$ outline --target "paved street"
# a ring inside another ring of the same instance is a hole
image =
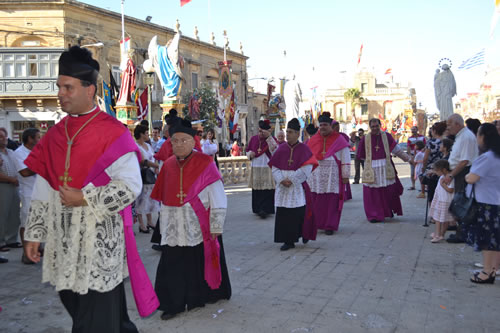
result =
[[[480,261],[480,255],[464,244],[431,244],[428,236],[434,229],[422,227],[425,211],[425,200],[416,198],[416,191],[407,191],[409,167],[400,163],[398,167],[405,189],[402,201],[405,216],[395,218],[385,223],[372,225],[366,221],[362,204],[362,185],[352,185],[354,199],[345,204],[339,232],[329,237],[320,232],[318,240],[285,252],[279,252],[279,244],[273,243],[274,217],[262,220],[251,213],[251,191],[243,186],[228,186],[227,190],[229,207],[224,236],[224,242],[233,292],[231,300],[223,301],[182,314],[170,321],[161,321],[159,312],[146,319],[139,319],[128,282],[127,287],[129,313],[141,332],[365,332],[498,332],[498,305],[500,301],[500,286],[475,286],[469,280],[474,262]],[[20,263],[21,250],[11,250],[6,256],[11,262],[0,266],[0,332],[38,332],[57,333],[70,331],[71,321],[52,287],[41,284],[41,265],[25,266]],[[150,249],[149,235],[137,234],[137,241],[150,276],[153,280],[160,254]]]

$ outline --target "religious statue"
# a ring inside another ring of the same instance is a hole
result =
[[[285,114],[286,112],[286,122],[288,123],[291,119],[295,118],[299,118],[299,104],[302,100],[302,92],[300,86],[298,82],[295,78],[295,74],[292,74],[292,79],[287,81],[285,85],[284,92],[284,96],[286,107]]]
[[[158,45],[157,36],[154,36],[150,42],[148,50],[149,59],[146,60],[143,66],[144,68],[152,66],[159,79],[164,91],[164,99],[171,99],[177,97],[179,93],[181,82],[184,78],[181,70],[184,66],[184,62],[182,56],[179,55],[179,46],[180,34],[179,32],[164,46]]]
[[[440,112],[440,119],[441,121],[449,119],[447,118],[454,113],[453,106],[452,97],[456,95],[456,84],[453,73],[452,73],[448,64],[444,64],[441,66],[441,70],[438,74],[439,68],[436,72],[434,78],[434,82],[435,94],[437,106]]]

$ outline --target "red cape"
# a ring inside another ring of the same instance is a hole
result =
[[[154,156],[155,159],[164,162],[173,155],[173,150],[170,136],[163,144],[158,152]],[[202,152],[199,136],[194,136],[195,142],[195,147],[194,147],[197,151]]]
[[[325,138],[318,132],[309,139],[307,143],[308,146],[317,160],[323,160],[327,154],[323,154],[323,150],[325,146],[325,152],[328,152],[329,148],[340,136],[340,134],[336,132],[332,132],[328,137]],[[326,138],[326,143],[324,142]]]
[[[65,127],[66,119],[68,122],[68,134],[70,138],[82,127],[85,122],[98,112],[100,113],[88,124],[83,129],[76,137],[72,146],[71,153],[69,173],[72,181],[68,181],[68,186],[79,189],[85,186],[85,180],[93,166],[115,141],[121,137],[127,129],[118,121],[98,108],[90,114],[77,117],[67,116],[49,130],[35,147],[25,161],[26,166],[31,170],[44,178],[56,192],[64,182],[58,178],[64,174],[66,155],[68,146],[65,131]]]
[[[172,206],[179,207],[185,204],[207,186],[221,178],[220,173],[207,172],[212,163],[216,170],[215,162],[212,157],[208,155],[194,151],[187,162],[184,162],[183,175],[183,192],[190,195],[183,199],[183,204],[177,196],[180,192],[180,168],[176,156],[171,156],[165,163],[158,177],[152,192],[151,197],[167,206]],[[193,184],[201,177],[208,177],[210,179],[203,179],[204,187],[200,189],[198,193],[191,193],[190,191]]]

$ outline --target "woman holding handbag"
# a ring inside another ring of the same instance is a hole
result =
[[[154,162],[154,151],[151,146],[145,141],[149,141],[148,127],[141,125],[137,125],[134,131],[134,136],[142,156],[142,159],[140,163],[143,185],[141,193],[135,203],[135,209],[139,223],[139,232],[144,233],[149,233],[149,228],[154,228],[152,220],[152,214],[160,211],[160,203],[150,198],[151,193],[156,179],[156,171],[160,165]],[[147,220],[147,226],[144,225],[143,216],[145,213]]]
[[[478,251],[482,251],[484,270],[477,273],[471,278],[472,283],[486,284],[494,284],[496,269],[499,269],[500,259],[500,172],[500,136],[495,126],[489,122],[481,125],[478,131],[477,138],[479,148],[482,153],[471,165],[470,173],[466,175],[465,181],[469,184],[467,188],[468,193],[472,193],[472,183],[474,188],[477,210],[476,220],[468,226],[466,242]]]

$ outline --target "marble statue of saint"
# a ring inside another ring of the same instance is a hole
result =
[[[435,94],[437,106],[440,112],[440,119],[441,121],[449,119],[447,118],[454,113],[452,97],[456,95],[456,84],[453,73],[452,73],[448,64],[444,64],[441,68],[443,70],[439,73],[436,72],[434,79]]]
[[[172,40],[171,40],[164,46],[158,45],[157,36],[154,36],[150,42],[148,50],[149,59],[160,81],[165,93],[164,97],[169,98],[176,97],[179,93],[180,88],[183,77],[181,69],[183,68],[183,60],[179,53],[179,48],[180,32],[177,32]]]
[[[291,119],[295,118],[299,118],[299,104],[302,100],[302,92],[300,86],[298,82],[295,78],[295,75],[292,75],[292,80],[288,80],[285,85],[284,90],[284,96],[286,107],[285,111],[286,115],[286,123],[288,123]]]

